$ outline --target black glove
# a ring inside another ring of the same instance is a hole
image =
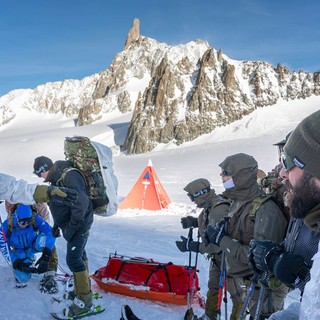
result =
[[[35,265],[38,266],[37,271],[38,274],[43,273],[47,271],[48,271],[48,267],[50,258],[51,258],[52,252],[51,250],[47,248],[43,248],[43,252],[41,257],[38,260]]]
[[[23,259],[16,259],[13,263],[12,268],[13,266],[13,269],[19,270],[23,272],[29,273],[33,273],[35,270],[36,269],[31,267],[32,263],[30,261],[25,263]]]
[[[299,280],[306,281],[310,281],[310,272],[311,266],[307,265],[303,258],[296,254],[284,252],[276,260],[274,264],[274,274],[279,280],[288,285],[293,285],[298,284]]]
[[[60,228],[56,225],[55,224],[52,228],[51,232],[54,237],[57,238],[61,236]]]
[[[230,218],[226,217],[214,226],[213,226],[209,224],[207,228],[204,233],[204,240],[205,246],[208,246],[210,243],[215,244],[219,246],[221,240],[225,235],[225,230],[226,224]]]
[[[48,188],[48,196],[51,201],[64,204],[69,206],[73,206],[77,201],[78,197],[78,194],[76,190],[71,189],[63,187],[59,187],[52,185],[51,184]]]
[[[186,229],[189,228],[193,227],[197,228],[198,226],[198,220],[197,218],[190,216],[186,216],[188,217],[182,217],[181,220],[182,228]]]
[[[191,251],[194,252],[199,252],[199,243],[198,241],[188,240],[186,237],[182,236],[180,237],[182,241],[176,241],[176,245],[181,252]]]
[[[284,251],[283,247],[269,240],[251,240],[249,245],[248,260],[249,265],[251,269],[255,272],[270,272],[274,274],[274,265],[277,259]]]

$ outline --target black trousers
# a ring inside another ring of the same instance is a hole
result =
[[[66,261],[69,268],[72,272],[80,272],[86,270],[86,266],[85,262],[87,259],[85,248],[89,235],[89,230],[88,232],[80,234],[75,234],[71,240],[67,242],[67,248]]]

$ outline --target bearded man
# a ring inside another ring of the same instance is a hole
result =
[[[250,265],[254,272],[271,272],[281,281],[291,287],[297,287],[301,290],[302,300],[301,304],[297,302],[291,304],[287,309],[275,313],[268,319],[277,320],[284,319],[288,320],[303,319],[313,320],[320,319],[320,302],[317,298],[320,288],[320,252],[318,236],[309,232],[312,237],[307,238],[305,233],[300,232],[296,241],[300,241],[300,251],[291,252],[282,246],[268,241],[253,240],[250,244],[250,248],[248,257]],[[279,175],[289,182],[289,203],[291,218],[300,219],[315,233],[320,233],[320,114],[320,110],[305,118],[292,133],[284,147],[284,151],[282,155],[282,168]],[[318,245],[318,253],[316,248]]]

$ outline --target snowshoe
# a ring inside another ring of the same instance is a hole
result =
[[[24,283],[20,281],[16,280],[15,287],[18,288],[23,288],[27,286],[27,283]]]
[[[136,316],[133,312],[131,308],[127,305],[123,305],[121,311],[121,319],[119,320],[142,320]]]
[[[54,278],[55,277],[51,275],[49,276],[44,276],[41,280],[39,286],[39,288],[40,292],[44,293],[53,294],[57,293],[59,291],[57,282],[56,281]]]
[[[66,292],[62,295],[64,296],[52,296],[52,300],[56,302],[61,303],[61,302],[71,300],[71,301],[76,297],[76,293],[75,295],[74,291],[69,291],[71,292]],[[92,299],[96,300],[102,298],[102,296],[98,293],[94,293],[92,297]]]
[[[85,311],[82,313],[75,316],[66,316],[62,314],[58,313],[50,313],[50,314],[54,319],[61,320],[73,320],[80,319],[86,317],[87,317],[101,313],[105,310],[99,305],[94,306],[94,304],[90,309]]]

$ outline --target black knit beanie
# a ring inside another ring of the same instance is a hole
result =
[[[314,177],[320,179],[320,110],[313,113],[301,121],[301,123],[294,129],[284,147],[285,152],[292,160],[295,165],[305,170]]]

